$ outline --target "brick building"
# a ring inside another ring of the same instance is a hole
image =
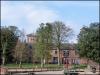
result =
[[[76,49],[75,48],[74,49],[72,45],[68,44],[65,45],[69,46],[68,45],[70,46],[66,48],[62,47],[60,50],[60,62],[63,64],[86,64],[87,62],[88,61],[84,58],[80,58],[80,57]],[[51,52],[51,57],[52,55],[51,61],[55,63],[57,63],[58,59],[58,53],[57,49],[52,49]]]
[[[61,46],[60,53],[60,60],[62,64],[68,63],[71,64],[78,64],[83,63],[83,64],[87,62],[82,59],[81,60],[78,54],[75,49],[74,45],[70,44],[63,44],[65,45]],[[50,63],[57,63],[58,61],[58,52],[55,46],[53,46],[51,52],[50,50],[51,58]],[[31,44],[35,44],[36,42],[36,35],[32,34],[28,34],[27,37],[27,43]]]
[[[63,44],[65,45],[61,46],[60,53],[60,62],[63,64],[71,64],[69,65],[76,64],[87,64],[88,62],[86,61],[89,61],[85,58],[80,58],[80,57],[76,49],[74,44]],[[49,61],[51,63],[57,63],[58,61],[58,52],[56,48],[56,47],[53,46],[51,52],[50,50],[51,58]],[[28,34],[27,37],[27,43],[31,44],[35,44],[36,42],[36,35],[32,34]],[[91,64],[96,64],[96,63],[92,61],[88,63],[90,64],[93,63]]]
[[[32,34],[28,34],[27,37],[27,43],[31,44],[35,44],[36,42],[36,35]]]

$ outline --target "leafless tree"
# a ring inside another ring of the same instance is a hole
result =
[[[60,52],[61,44],[67,42],[69,37],[72,35],[72,29],[71,28],[66,26],[63,22],[57,21],[56,21],[52,23],[53,29],[53,43],[56,45],[58,53],[58,65],[60,65]]]

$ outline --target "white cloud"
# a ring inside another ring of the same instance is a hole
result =
[[[8,23],[10,25],[15,25],[21,29],[23,29],[23,27],[26,31],[26,33],[30,33],[36,30],[39,26],[39,24],[43,22],[43,23],[48,22],[52,22],[56,20],[59,20],[64,22],[72,28],[77,32],[78,29],[76,28],[78,28],[76,24],[71,21],[65,21],[65,20],[63,21],[63,18],[60,16],[59,15],[57,12],[58,11],[51,10],[50,8],[46,7],[45,6],[41,4],[42,5],[37,4],[37,2],[34,2],[34,5],[33,5],[29,3],[29,5],[27,2],[26,6],[24,3],[15,3],[15,6],[13,3],[9,4],[8,2],[3,2],[1,6],[1,22],[3,21]],[[74,36],[75,38],[70,39],[69,43],[70,42],[76,42],[76,36]]]
[[[12,3],[4,2],[1,4],[1,22],[5,22],[10,25],[14,25],[14,24],[21,27],[25,28],[26,32],[29,32],[27,33],[34,31],[32,30],[36,30],[36,29],[42,21],[43,23],[46,22],[50,22],[55,20],[59,18],[59,16],[56,11],[52,10],[51,10],[43,5],[36,4],[38,3],[36,1],[34,5],[33,5],[29,3],[23,4],[25,3],[15,3],[15,6],[12,1]],[[27,23],[26,24],[26,25],[23,24]]]
[[[26,33],[30,33],[34,31],[38,28],[40,23],[43,22],[43,23],[47,22],[51,22],[57,20],[58,20],[62,21],[66,23],[66,25],[68,25],[73,29],[75,33],[75,37],[69,41],[77,42],[76,38],[78,37],[76,35],[79,33],[80,29],[77,29],[82,27],[82,25],[78,25],[80,24],[73,22],[75,21],[70,21],[66,19],[65,21],[64,16],[61,17],[60,15],[63,15],[61,14],[57,11],[55,9],[49,7],[53,5],[54,6],[58,8],[60,7],[60,9],[67,6],[90,6],[94,7],[99,5],[99,3],[97,2],[88,2],[90,1],[83,2],[77,1],[73,2],[69,1],[47,1],[49,2],[45,1],[28,1],[30,2],[26,1],[27,2],[23,1],[10,1],[6,2],[8,1],[4,1],[2,2],[1,3],[1,24],[6,25],[15,25],[21,29],[23,29],[23,27],[26,31]],[[50,5],[51,3],[52,5]]]
[[[29,20],[31,23],[35,23],[35,24],[43,22],[53,21],[57,19],[58,18],[59,18],[57,14],[53,11],[45,9],[43,10],[36,10],[27,15],[28,22]]]

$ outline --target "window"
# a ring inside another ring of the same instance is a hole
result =
[[[53,63],[57,63],[58,61],[58,57],[53,57]]]
[[[73,58],[71,63],[74,64],[75,64],[75,60]]]
[[[31,40],[34,40],[34,38],[31,38]]]
[[[66,57],[66,51],[63,51],[63,56]]]
[[[78,60],[77,58],[75,62],[77,63],[75,64],[77,64],[81,63],[80,62],[79,58]]]
[[[69,64],[69,60],[65,58],[63,60],[64,65],[65,64]]]
[[[69,51],[65,50],[67,51],[63,51],[63,56],[65,57],[69,56]]]
[[[67,56],[69,56],[69,51],[67,51]]]
[[[32,45],[29,45],[29,48],[32,49]]]
[[[67,59],[66,63],[69,64],[69,60]]]
[[[55,51],[55,54],[57,54],[57,51]]]

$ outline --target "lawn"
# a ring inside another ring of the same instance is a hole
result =
[[[35,67],[40,68],[41,66],[41,64],[37,64],[27,63],[23,63],[22,66],[22,68],[37,68]],[[63,67],[63,65],[58,66],[57,64],[46,64],[43,66],[48,68],[59,67]],[[5,67],[10,68],[19,68],[19,64],[6,64]]]
[[[83,69],[87,68],[87,65],[85,64],[82,64],[78,65],[73,65],[72,68],[75,69]]]

